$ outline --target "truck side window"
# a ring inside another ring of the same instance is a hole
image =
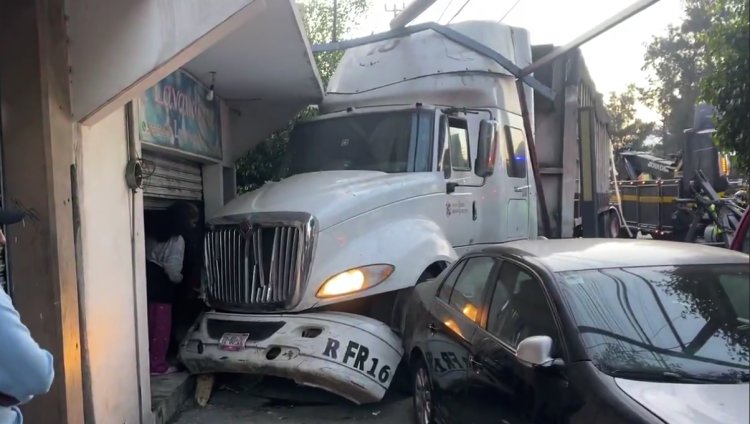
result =
[[[505,126],[506,162],[507,175],[512,178],[526,178],[527,173],[526,150],[526,142],[524,133],[519,129]]]
[[[466,120],[451,118],[449,121],[449,138],[450,154],[452,169],[456,171],[471,171],[471,167],[468,126]]]

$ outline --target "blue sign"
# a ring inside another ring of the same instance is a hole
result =
[[[170,147],[194,154],[221,160],[222,156],[218,102],[206,100],[209,90],[200,82],[184,71],[178,70],[165,78],[145,92],[139,99],[139,136],[141,141],[162,146]]]

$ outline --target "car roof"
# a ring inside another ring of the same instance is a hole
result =
[[[750,257],[746,254],[722,248],[691,243],[640,239],[618,239],[574,238],[576,239],[526,240],[515,241],[485,248],[482,252],[496,254],[509,254],[525,259],[535,260],[545,266],[552,272],[561,272],[594,269],[645,266],[711,264],[749,264]]]

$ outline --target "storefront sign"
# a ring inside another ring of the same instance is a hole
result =
[[[144,142],[175,148],[187,152],[220,160],[222,156],[218,102],[206,100],[208,89],[185,71],[178,70],[147,90],[139,99],[139,138]]]

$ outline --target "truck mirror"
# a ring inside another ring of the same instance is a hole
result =
[[[482,120],[480,124],[477,152],[477,156],[475,160],[475,174],[480,177],[488,177],[492,175],[494,171],[496,153],[497,131],[497,122],[493,120]]]

